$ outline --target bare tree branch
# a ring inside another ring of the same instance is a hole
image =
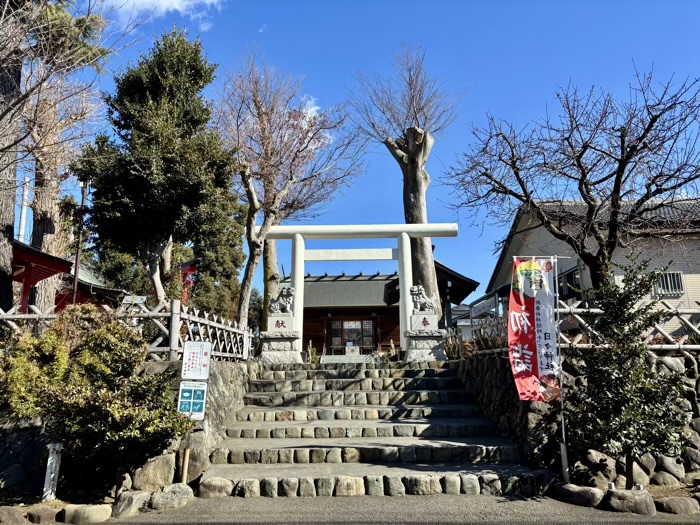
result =
[[[600,282],[616,248],[627,244],[631,236],[645,232],[645,236],[666,235],[670,229],[677,232],[696,230],[698,219],[693,213],[675,214],[672,227],[659,210],[680,205],[698,197],[700,174],[699,124],[700,114],[700,80],[687,80],[676,85],[672,81],[656,84],[652,75],[637,72],[636,83],[631,86],[628,99],[620,102],[613,94],[592,89],[583,94],[572,84],[556,94],[560,107],[559,115],[534,122],[523,130],[489,116],[486,128],[472,128],[473,141],[459,161],[451,169],[445,180],[452,188],[456,208],[463,209],[473,218],[485,207],[493,224],[507,225],[522,206],[555,237],[569,244],[589,268],[595,285]]]
[[[251,56],[241,70],[225,79],[218,107],[217,124],[226,143],[236,155],[240,168],[240,183],[249,205],[246,236],[249,248],[249,255],[242,284],[239,305],[239,322],[246,323],[248,304],[252,290],[252,280],[261,258],[269,229],[285,220],[311,213],[330,201],[337,192],[352,181],[361,169],[360,155],[365,142],[350,124],[345,106],[322,109],[315,106],[312,99],[302,96],[301,79],[283,74]],[[266,285],[266,300],[275,291]],[[276,274],[277,260],[268,262]],[[260,221],[262,226],[256,234],[255,227]]]

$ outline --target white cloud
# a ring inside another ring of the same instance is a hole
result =
[[[227,0],[108,0],[112,7],[117,11],[121,18],[126,19],[136,15],[149,15],[155,17],[163,16],[170,13],[176,13],[188,17],[192,20],[198,22],[199,31],[207,31],[212,27],[212,23],[209,18],[209,11],[213,9],[219,10]]]
[[[302,103],[304,106],[304,111],[307,116],[312,117],[317,116],[321,109],[317,104],[317,98],[307,94],[302,97]]]
[[[267,26],[267,24],[265,23],[258,29],[258,33],[262,33],[266,30]]]

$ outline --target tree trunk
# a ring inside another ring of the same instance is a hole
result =
[[[248,324],[248,319],[249,305],[253,288],[253,280],[258,267],[263,255],[263,249],[262,245],[251,237],[251,234],[247,233],[247,238],[249,250],[249,255],[246,264],[240,290],[238,309],[238,323],[241,328],[247,328]],[[260,330],[267,328],[263,325]]]
[[[19,123],[20,113],[19,108],[15,111],[10,111],[0,122],[0,308],[5,311],[9,310],[13,305],[13,293],[12,289],[13,277],[12,265],[16,192],[17,147],[13,145],[19,135]],[[11,107],[20,95],[21,69],[21,61],[17,60],[17,64],[6,65],[0,64],[0,113]]]
[[[634,488],[634,459],[632,455],[628,453],[626,456],[626,487],[625,485],[626,490],[630,490]]]
[[[162,249],[157,252],[150,255],[148,264],[149,276],[153,284],[157,300],[159,305],[166,302],[166,294],[161,279],[160,266],[160,262],[162,255]]]
[[[172,261],[173,239],[171,235],[161,257],[161,270],[163,278],[168,278],[171,271]]]
[[[281,279],[279,271],[278,257],[275,240],[266,240],[264,244],[263,258],[264,278],[264,289],[263,312],[261,325],[265,330],[267,326],[268,310],[271,300],[279,295]]]
[[[44,130],[39,125],[37,130],[41,139],[34,152],[35,164],[34,198],[32,203],[33,219],[31,245],[36,248],[50,255],[64,257],[68,247],[67,232],[62,230],[59,203],[60,188],[59,163],[57,147],[59,139],[55,132],[57,128],[57,110],[55,105],[43,104],[40,110],[40,123],[45,123]],[[41,281],[37,284],[34,304],[42,311],[46,311],[55,304],[55,297],[61,286],[62,277],[58,275]]]
[[[428,220],[426,196],[431,180],[429,175],[425,169],[434,141],[429,133],[417,128],[409,128],[406,132],[407,140],[405,146],[401,148],[405,156],[399,157],[393,153],[395,158],[399,163],[403,173],[403,199],[405,220],[406,224],[427,224]],[[438,318],[442,318],[442,308],[438,287],[431,238],[411,238],[411,249],[413,284],[423,286],[428,297],[435,303],[436,311]]]

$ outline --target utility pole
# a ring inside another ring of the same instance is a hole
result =
[[[25,177],[23,183],[22,196],[20,216],[19,229],[18,240],[23,243],[26,243],[26,229],[27,209],[29,201],[28,199],[29,189],[29,185],[30,181],[29,177]]]
[[[88,190],[88,183],[81,181],[79,183],[82,190],[82,194],[80,212],[80,222],[78,227],[76,256],[74,266],[74,276],[72,300],[72,304],[76,304],[81,255],[82,249],[82,235],[84,215]]]

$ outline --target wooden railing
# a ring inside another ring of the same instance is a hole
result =
[[[697,308],[678,308],[673,306],[666,300],[657,301],[657,308],[669,312],[669,319],[661,324],[657,324],[642,338],[651,351],[700,351],[700,302],[696,302]],[[584,318],[592,316],[601,316],[606,315],[601,309],[583,307],[581,300],[570,304],[560,301],[555,313],[558,315],[559,341],[561,348],[572,346],[579,348],[588,348],[595,346],[590,342],[593,330]],[[493,308],[485,317],[470,319],[471,325],[464,328],[467,333],[465,338],[472,346],[474,353],[495,353],[507,351],[507,315]]]
[[[236,323],[218,316],[184,306],[176,299],[169,304],[162,304],[154,308],[149,308],[144,304],[133,304],[123,305],[116,309],[106,306],[102,308],[115,314],[121,322],[139,332],[149,344],[151,358],[155,360],[179,360],[186,341],[207,341],[212,343],[212,358],[219,360],[247,360],[250,356],[253,334],[248,330],[240,328]],[[57,316],[53,309],[43,312],[31,305],[27,314],[17,313],[17,306],[6,312],[0,311],[0,322],[16,332],[27,331],[38,333],[53,322]]]

